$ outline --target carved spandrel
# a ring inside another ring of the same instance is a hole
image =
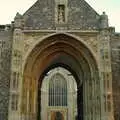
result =
[[[95,40],[95,38],[87,38],[89,39],[85,39],[85,41],[94,51],[96,54],[98,51],[98,42],[99,41]]]
[[[98,54],[98,45],[99,43],[98,42],[97,34],[95,33],[94,34],[88,34],[88,33],[87,34],[83,32],[83,33],[78,33],[76,32],[76,33],[71,33],[83,40],[85,44],[87,44],[94,52],[97,55]],[[92,31],[91,31],[92,32]],[[88,35],[87,35],[88,34]]]
[[[29,49],[33,48],[31,47],[37,42],[35,41],[40,41],[42,37],[43,37],[49,34],[50,33],[31,33],[30,35],[26,35],[25,33],[24,38],[24,55]]]

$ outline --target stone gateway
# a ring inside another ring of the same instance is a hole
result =
[[[120,80],[119,82],[120,74],[120,34],[115,32],[115,28],[109,26],[108,17],[104,11],[102,15],[100,15],[84,0],[37,0],[35,4],[22,15],[17,13],[12,23],[8,25],[0,25],[0,120],[120,120]]]

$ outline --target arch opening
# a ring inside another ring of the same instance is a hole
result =
[[[41,92],[42,84],[44,80],[45,77],[49,71],[58,67],[61,67],[68,71],[74,76],[77,86],[77,114],[78,114],[76,118],[75,117],[68,120],[77,120],[75,119],[82,120],[86,120],[86,116],[92,115],[92,112],[90,110],[90,106],[89,101],[92,101],[92,99],[96,99],[98,97],[94,98],[92,98],[96,95],[94,95],[95,91],[99,88],[99,81],[95,77],[98,73],[97,65],[96,61],[93,56],[90,52],[88,48],[87,48],[79,41],[71,37],[64,35],[60,34],[60,35],[53,36],[49,38],[48,38],[41,43],[39,43],[31,53],[27,60],[23,74],[24,78],[23,81],[23,96],[22,109],[24,115],[28,113],[32,113],[35,116],[36,120],[43,120],[40,113],[41,113],[43,107],[40,105],[42,101],[41,96]],[[30,100],[30,99],[26,97],[28,92],[31,95],[33,99],[34,100]],[[32,86],[28,86],[26,90],[26,84],[29,83],[28,85],[32,84]],[[35,108],[29,111],[28,108]],[[67,110],[63,110],[64,112],[62,113],[66,113]],[[99,100],[100,99],[98,99],[95,104],[96,105]],[[47,116],[46,120],[49,120],[48,116]],[[93,86],[92,84],[95,84],[96,82],[97,84]],[[28,101],[29,105],[26,105]]]
[[[82,90],[79,86],[79,90],[76,88],[78,88],[77,85],[74,75],[69,71],[66,68],[58,66],[51,69],[46,73],[43,73],[46,75],[42,75],[45,77],[42,80],[42,84],[39,90],[38,91],[38,97],[39,95],[38,102],[39,102],[38,109],[38,120],[44,119],[51,118],[53,113],[61,111],[63,114],[63,116],[64,120],[70,119],[74,119],[74,120],[78,119],[78,114],[80,117],[80,119],[78,120],[84,120],[82,119],[83,113],[83,97],[82,93],[84,92],[79,93],[79,97],[78,95],[78,91]],[[79,99],[80,107],[78,104],[78,98]],[[80,108],[80,110],[78,113],[78,108]],[[50,120],[52,119],[47,119]],[[44,96],[45,95],[47,96]]]

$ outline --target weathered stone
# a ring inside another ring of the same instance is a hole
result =
[[[90,119],[95,120],[120,120],[120,113],[119,109],[120,103],[120,80],[119,82],[120,74],[120,34],[115,32],[114,28],[109,28],[108,17],[104,12],[101,16],[87,3],[83,0],[38,0],[35,4],[22,15],[17,13],[11,25],[0,25],[0,120],[17,120],[23,118],[30,119],[34,118],[37,120],[37,114],[36,110],[41,108],[33,104],[40,104],[40,101],[31,101],[37,97],[37,87],[41,85],[41,83],[39,83],[40,75],[52,67],[59,65],[65,66],[73,72],[73,70],[78,77],[77,83],[78,85],[78,94],[83,95],[80,85],[82,84],[85,86],[84,95],[84,104],[84,111],[78,112],[82,116],[78,115],[78,119],[84,120],[81,116],[86,120]],[[12,101],[13,94],[17,99],[17,104],[13,110],[11,101]],[[83,103],[79,103],[80,97],[78,97],[78,101],[77,103],[79,106],[77,110],[80,111]],[[27,97],[28,92],[31,92],[32,99]],[[14,88],[13,80],[16,80],[17,87]],[[29,110],[30,106],[33,107],[32,111]]]
[[[11,64],[11,57],[12,45],[11,47],[12,43],[12,33],[10,29],[9,31],[3,30],[5,31],[1,31],[0,34],[0,119],[3,120],[7,120],[8,118],[8,109],[9,103],[8,105],[9,101],[9,96],[10,80],[10,76],[11,70],[10,72]]]

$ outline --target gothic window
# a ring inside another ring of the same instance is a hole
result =
[[[5,41],[2,41],[2,48],[5,48]]]
[[[106,105],[106,95],[104,95],[104,109],[106,113],[106,108],[107,110]]]
[[[107,95],[107,106],[108,112],[111,112],[111,96],[109,95]]]
[[[15,65],[19,65],[21,61],[22,57],[20,51],[16,50],[14,52],[14,63]]]
[[[108,51],[107,49],[101,49],[100,52],[101,57],[104,61],[105,60],[109,58]]]
[[[11,97],[12,97],[11,102],[11,110],[16,111],[18,108],[18,95],[16,94],[12,94]]]
[[[101,58],[104,59],[104,50],[102,48],[100,51]]]
[[[18,56],[17,55],[17,51],[15,49],[14,53],[14,57]]]
[[[49,106],[67,106],[67,83],[63,76],[59,74],[55,74],[51,79],[49,82]]]
[[[58,5],[58,23],[64,23],[65,21],[65,5]]]
[[[19,73],[15,72],[13,72],[12,79],[12,87],[13,89],[17,89],[18,87],[19,75]]]
[[[111,74],[107,73],[106,74],[107,85],[107,89],[111,88],[110,87],[110,75]]]
[[[107,59],[108,59],[109,55],[108,57],[108,52],[107,48],[104,52],[104,58]]]

